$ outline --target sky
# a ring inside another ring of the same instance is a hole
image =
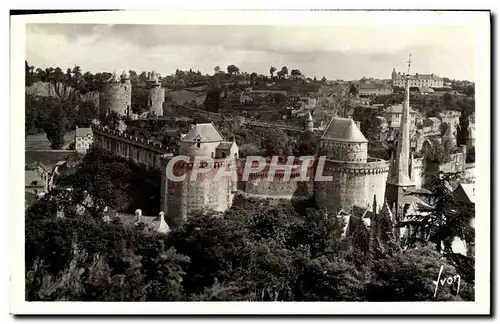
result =
[[[433,73],[443,77],[474,81],[474,33],[470,28],[457,26],[416,26],[399,28],[391,27],[287,26],[206,26],[72,24],[26,24],[26,59],[30,65],[42,68],[60,66],[63,70],[78,65],[83,71],[102,72],[133,70],[137,72],[154,70],[162,75],[172,74],[177,69],[185,70],[190,69],[199,70],[204,74],[213,74],[216,65],[225,70],[228,65],[234,64],[244,71],[268,75],[270,66],[298,69],[308,77],[351,80],[367,77],[389,79],[394,68],[398,71],[407,71],[408,53],[412,54],[412,73]]]

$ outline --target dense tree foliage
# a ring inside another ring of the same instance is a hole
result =
[[[119,159],[106,156],[103,152],[91,151],[70,182],[79,184],[73,188],[73,199],[64,201],[53,191],[26,211],[26,299],[31,300],[105,300],[109,301],[228,300],[261,301],[357,301],[474,300],[474,256],[465,257],[449,253],[448,239],[454,235],[469,240],[473,234],[463,221],[457,222],[467,212],[450,207],[449,194],[441,183],[436,185],[432,195],[425,197],[434,208],[423,225],[431,243],[402,241],[407,245],[406,249],[397,248],[400,243],[389,237],[388,243],[396,248],[370,248],[372,241],[361,220],[351,216],[345,237],[346,220],[317,209],[313,200],[304,200],[291,202],[253,199],[237,196],[232,207],[222,214],[193,212],[185,223],[175,228],[167,235],[156,234],[131,225],[121,224],[119,220],[108,223],[102,222],[97,208],[114,201],[111,196],[128,196],[131,180]],[[69,211],[62,220],[52,216],[57,207],[78,203],[76,192],[84,191],[95,198],[96,203],[83,215],[77,216]],[[463,277],[459,295],[456,285],[439,286],[439,295],[434,297],[435,287],[433,283],[442,265],[446,276],[458,273]],[[445,254],[441,254],[438,247],[444,241]],[[150,186],[145,184],[141,191]]]
[[[432,283],[443,264],[447,274],[454,274],[455,268],[430,246],[421,246],[401,252],[388,252],[374,259],[353,246],[352,236],[341,237],[343,222],[339,219],[307,207],[290,204],[240,198],[230,210],[219,216],[201,213],[193,214],[186,223],[171,232],[166,236],[145,232],[116,223],[107,224],[88,218],[54,220],[44,215],[40,206],[34,207],[27,212],[26,234],[27,300],[81,300],[136,301],[159,300],[333,301],[460,300],[474,295],[456,295],[456,287],[440,287],[438,296],[433,297],[435,287]],[[461,291],[468,292],[470,283],[464,280],[461,285]]]
[[[67,203],[78,204],[84,207],[87,213],[96,219],[100,218],[105,207],[110,207],[117,210],[132,212],[139,207],[145,214],[154,215],[158,214],[161,175],[159,171],[146,169],[122,158],[113,155],[96,146],[89,150],[81,163],[77,166],[75,171],[68,174],[57,181],[61,188],[71,188],[71,191],[63,190],[57,194],[57,198],[63,205]]]

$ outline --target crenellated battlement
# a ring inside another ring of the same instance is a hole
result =
[[[154,140],[148,140],[140,138],[114,130],[108,128],[100,125],[93,125],[92,130],[94,134],[105,136],[113,139],[131,144],[142,147],[150,151],[153,151],[160,154],[167,153],[168,147],[163,145],[159,142]]]
[[[366,163],[351,162],[330,160],[325,160],[325,166],[324,170],[329,173],[333,172],[342,173],[367,174],[378,174],[385,173],[389,171],[389,162],[381,159],[372,158],[368,158]]]

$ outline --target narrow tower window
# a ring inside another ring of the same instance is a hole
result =
[[[196,143],[198,149],[199,148],[201,147],[200,139],[197,139],[197,145]]]

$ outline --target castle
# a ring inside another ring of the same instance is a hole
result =
[[[410,75],[407,79],[396,151],[390,161],[368,157],[368,142],[353,119],[333,117],[321,136],[319,150],[313,161],[307,168],[307,175],[315,174],[320,163],[326,180],[294,181],[300,174],[300,162],[291,167],[291,180],[285,181],[280,180],[287,171],[274,160],[263,169],[253,173],[248,179],[242,179],[238,174],[235,178],[231,168],[239,169],[243,160],[239,158],[238,146],[235,142],[226,140],[212,123],[195,124],[180,141],[179,156],[175,156],[165,147],[153,141],[147,141],[98,126],[93,127],[94,140],[98,145],[116,154],[152,168],[161,170],[161,204],[158,211],[164,211],[168,226],[175,226],[185,221],[190,213],[196,210],[223,212],[231,207],[234,196],[239,191],[255,197],[287,199],[294,197],[314,197],[318,207],[336,214],[351,214],[355,210],[371,210],[372,214],[382,213],[385,219],[389,217],[401,219],[409,208],[416,208],[420,202],[406,194],[420,188],[425,183],[423,158],[414,159],[410,149],[410,116],[409,99]],[[163,104],[161,99],[156,100],[161,88],[156,75],[152,72],[149,76],[150,84],[150,110],[159,113]],[[467,172],[463,147],[461,152],[453,154],[451,162],[446,165],[439,165],[435,171],[449,171]],[[201,174],[195,171],[197,157],[210,157],[214,162],[209,171]],[[115,101],[108,100],[112,105],[112,112],[127,106],[129,96],[115,96]],[[456,140],[450,128],[443,140],[447,145],[456,146]],[[313,131],[313,118],[308,114],[305,124],[305,131]],[[173,181],[171,172],[176,177],[187,175],[183,181]],[[119,89],[125,90],[127,78],[122,78]],[[178,159],[173,170],[166,168],[174,159]],[[221,177],[214,181],[214,174],[223,171]],[[117,83],[115,78],[108,89]],[[278,178],[274,181],[265,181],[269,178]],[[190,157],[186,161],[179,157]],[[196,176],[195,181],[191,181],[192,176]]]

